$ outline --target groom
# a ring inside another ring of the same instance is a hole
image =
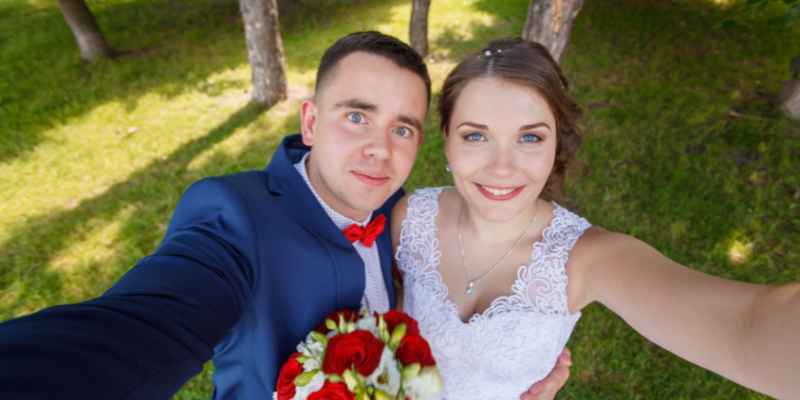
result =
[[[162,243],[101,297],[79,304],[57,306],[0,325],[0,398],[29,399],[66,398],[129,399],[167,399],[214,357],[214,399],[260,399],[272,394],[279,367],[306,334],[332,310],[365,306],[380,313],[396,305],[391,276],[392,254],[388,216],[415,161],[430,98],[430,79],[423,61],[411,48],[392,37],[373,32],[360,32],[343,37],[325,52],[318,69],[314,99],[302,103],[301,134],[285,137],[266,169],[201,180],[190,187],[179,202]],[[568,376],[569,362],[565,356],[550,376],[536,385],[523,398],[553,398]]]

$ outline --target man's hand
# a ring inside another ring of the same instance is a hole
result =
[[[531,386],[529,389],[520,396],[520,400],[553,400],[558,392],[565,384],[570,374],[570,368],[572,364],[570,350],[565,348],[559,357],[556,365],[550,373],[545,378]]]

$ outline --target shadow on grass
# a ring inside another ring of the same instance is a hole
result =
[[[199,154],[232,135],[236,130],[245,127],[255,120],[264,110],[262,106],[250,104],[234,113],[204,136],[187,143],[169,155],[153,162],[134,173],[125,181],[112,186],[102,194],[83,200],[74,208],[31,219],[11,231],[10,239],[0,246],[0,294],[15,283],[23,288],[15,294],[16,300],[8,299],[4,301],[8,306],[2,311],[7,317],[12,315],[30,299],[25,292],[29,286],[36,287],[46,282],[46,293],[36,292],[48,296],[51,304],[64,297],[60,271],[50,269],[52,259],[89,229],[93,221],[108,222],[120,217],[122,211],[127,210],[123,225],[114,241],[123,244],[111,259],[101,261],[105,265],[90,264],[85,274],[88,281],[97,280],[96,286],[105,290],[111,282],[133,265],[138,258],[152,251],[158,241],[176,201],[188,185],[199,177],[186,169]],[[211,175],[227,173],[226,167],[236,163],[242,155],[229,157],[216,155],[207,162],[204,171]],[[267,155],[277,145],[278,137],[274,141],[258,143],[248,147],[247,152]],[[106,276],[93,276],[100,271]],[[109,274],[109,266],[116,267]],[[295,119],[286,119],[287,124]]]
[[[197,1],[161,0],[108,1],[92,5],[92,10],[110,45],[129,54],[116,60],[87,65],[79,60],[77,46],[55,2],[39,7],[24,0],[11,0],[0,8],[0,75],[5,79],[0,79],[0,164],[25,155],[43,141],[46,130],[76,118],[109,101],[119,101],[132,110],[141,96],[153,93],[169,98],[197,89],[214,92],[222,89],[205,81],[213,74],[246,65],[247,54],[238,2],[234,0],[205,0]],[[369,28],[375,22],[386,18],[392,7],[402,1],[354,0],[337,2],[322,0],[309,0],[293,7],[281,20],[288,65],[294,71],[302,73],[314,70],[323,51],[336,38],[352,30]],[[249,79],[245,82],[226,82],[245,90],[249,89]],[[312,34],[318,40],[308,40]]]

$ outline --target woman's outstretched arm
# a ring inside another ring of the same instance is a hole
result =
[[[723,279],[696,271],[672,261],[645,243],[627,235],[591,228],[577,243],[568,265],[570,310],[575,311],[594,301],[604,304],[649,340],[691,362],[720,374],[740,384],[782,399],[800,398],[800,384],[796,372],[800,365],[800,284],[796,283],[780,286],[759,285]]]

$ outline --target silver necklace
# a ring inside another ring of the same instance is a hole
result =
[[[516,247],[522,240],[529,229],[533,224],[536,219],[538,207],[534,210],[534,215],[516,240],[503,256],[502,256],[488,269],[476,277],[471,279],[465,263],[465,255],[462,236],[461,225],[461,221],[464,209],[463,202],[462,204],[459,213],[457,224],[458,243],[461,257],[461,263],[468,283],[464,292],[468,295],[472,295],[478,282],[492,271],[508,256],[509,256]]]

